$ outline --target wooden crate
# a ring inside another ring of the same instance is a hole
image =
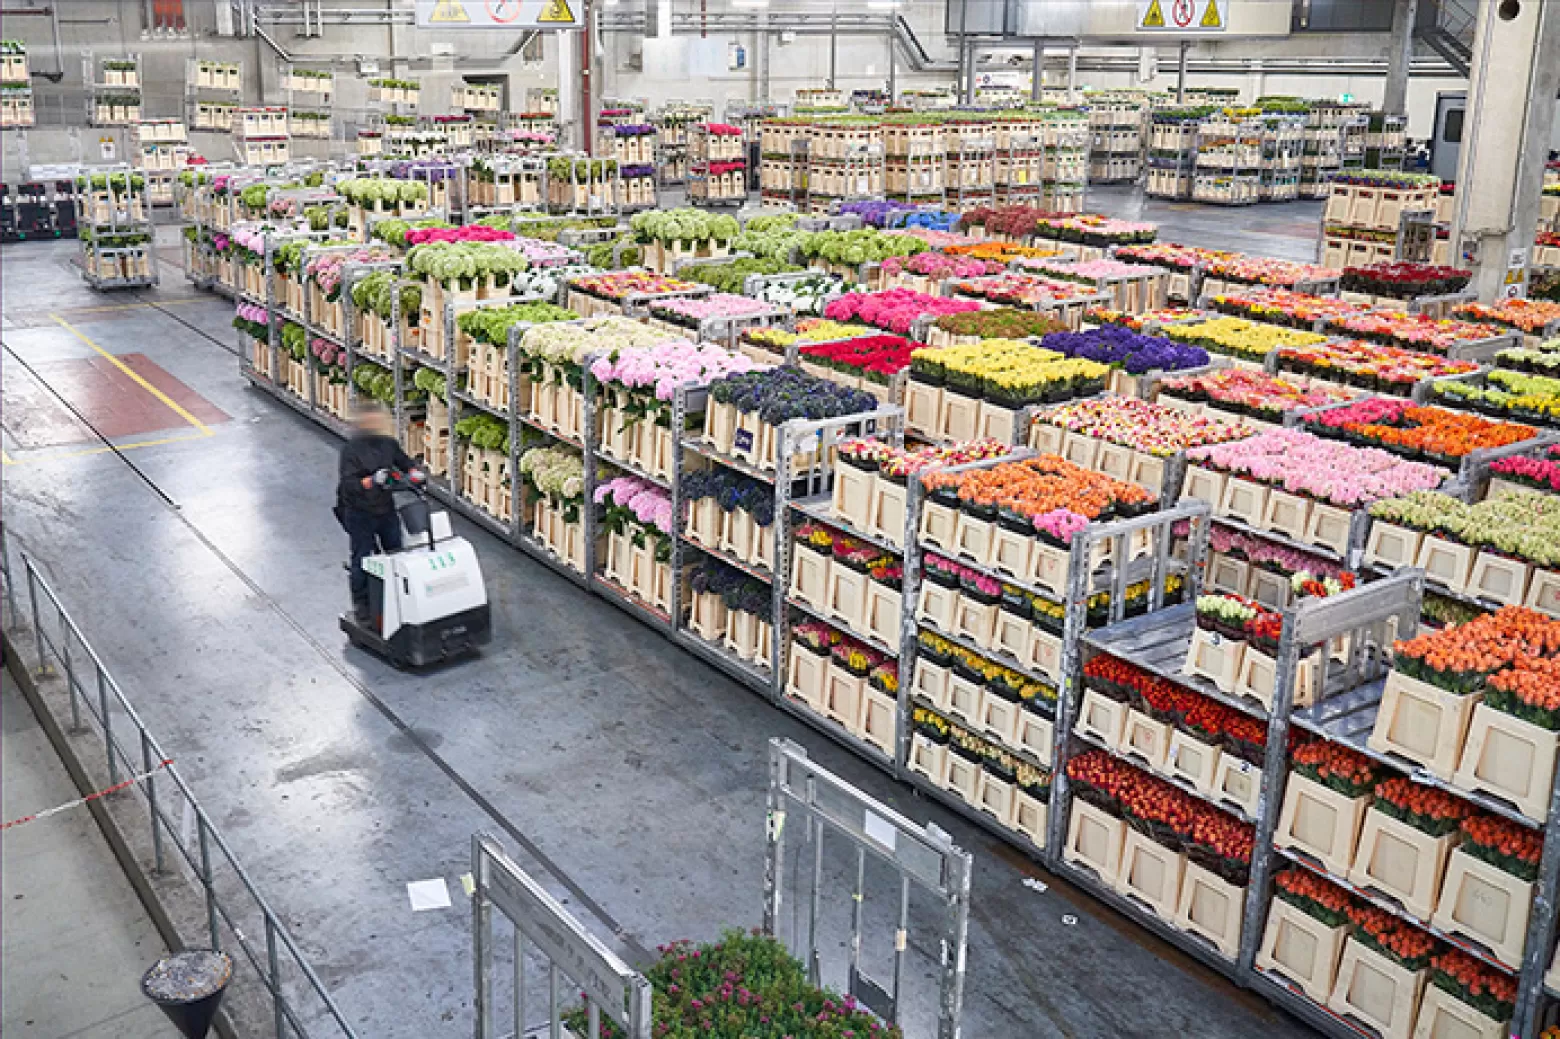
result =
[[[1289,776],[1279,821],[1274,836],[1275,846],[1294,849],[1314,858],[1335,875],[1346,876],[1353,862],[1364,816],[1370,802],[1369,795],[1351,799],[1292,771]]]
[[[861,530],[870,530],[873,498],[879,479],[877,473],[865,471],[843,463],[836,469],[831,506],[831,511],[843,521]]]
[[[1120,748],[1125,728],[1128,708],[1125,704],[1112,700],[1093,689],[1085,689],[1083,698],[1074,727],[1076,732],[1092,738],[1110,748],[1115,749]]]
[[[1439,778],[1451,780],[1458,764],[1474,708],[1484,698],[1482,693],[1459,695],[1448,692],[1394,670],[1389,674],[1373,730],[1367,741],[1369,747],[1381,753],[1393,753],[1423,766]]]
[[[1450,856],[1432,924],[1450,933],[1462,935],[1486,947],[1502,962],[1513,967],[1521,964],[1534,885],[1472,856],[1457,847]]]
[[[911,742],[906,764],[909,769],[920,774],[938,787],[947,787],[947,761],[949,756],[946,745],[934,742],[922,733],[912,733]]]
[[[863,629],[863,618],[866,605],[867,586],[870,582],[869,575],[836,563],[830,567],[826,586],[825,605],[829,613],[850,628],[858,630]]]
[[[1245,643],[1225,638],[1202,628],[1195,628],[1186,660],[1181,670],[1186,674],[1205,678],[1224,692],[1234,694],[1239,683],[1241,663],[1246,647]]]
[[[866,586],[866,601],[863,611],[862,628],[887,646],[895,647],[899,645],[901,633],[900,629],[903,597],[901,591],[878,582],[869,580]]]
[[[955,549],[959,555],[969,558],[981,566],[988,565],[992,541],[992,531],[994,523],[978,519],[962,511],[958,515],[954,536]]]
[[[925,621],[945,632],[953,632],[958,603],[962,597],[957,589],[945,587],[928,580],[922,582],[916,616],[918,620]]]
[[[1214,791],[1220,760],[1223,755],[1221,748],[1208,744],[1182,729],[1174,729],[1171,733],[1163,768],[1166,773],[1188,783],[1204,794],[1210,794]]]
[[[1169,724],[1158,721],[1134,708],[1129,708],[1123,727],[1119,750],[1124,755],[1139,759],[1154,771],[1164,771],[1173,731]]]
[[[1448,857],[1457,841],[1456,833],[1437,838],[1424,833],[1378,810],[1367,811],[1353,863],[1348,873],[1349,881],[1359,887],[1379,892],[1396,901],[1418,918],[1428,920],[1434,911]]]
[[[717,593],[704,592],[692,594],[689,627],[704,640],[718,643],[724,636],[728,624],[727,609],[723,597]],[[788,679],[794,683],[799,676],[797,656],[806,655],[817,657],[804,649],[794,652]],[[616,533],[613,537],[624,538]]]
[[[1296,985],[1315,1002],[1325,1004],[1332,993],[1344,944],[1349,932],[1348,923],[1332,927],[1275,897],[1270,904],[1265,932],[1255,962],[1260,969],[1280,976]]]
[[[1410,972],[1383,956],[1372,951],[1351,937],[1346,941],[1333,990],[1327,1002],[1327,1007],[1336,1013],[1356,1020],[1375,1030],[1384,1039],[1412,1039],[1414,1019],[1428,971]]]
[[[1486,792],[1513,803],[1524,814],[1542,824],[1548,817],[1560,734],[1540,727],[1481,702],[1475,706],[1458,767],[1451,782],[1460,789]]]
[[[1434,985],[1424,986],[1412,1039],[1501,1039],[1508,1034],[1508,1022],[1494,1020],[1455,996]]]
[[[946,553],[953,554],[956,550],[956,536],[959,511],[941,503],[927,499],[923,506],[919,536],[923,542]]]
[[[924,698],[941,710],[946,710],[950,672],[948,667],[936,663],[919,656],[915,662],[915,668],[912,678],[912,692]]]

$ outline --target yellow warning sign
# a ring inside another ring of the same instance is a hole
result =
[[[537,17],[537,23],[575,23],[575,17],[569,5],[567,0],[547,0],[542,11]]]
[[[1160,0],[1152,0],[1140,23],[1141,28],[1165,28],[1165,20],[1161,5]]]
[[[467,23],[471,21],[462,0],[438,0],[428,19],[430,23]]]
[[[1207,7],[1199,24],[1201,28],[1210,29],[1218,29],[1223,28],[1223,22],[1217,6],[1217,0],[1208,0]]]

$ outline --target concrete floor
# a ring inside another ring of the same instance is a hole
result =
[[[139,992],[139,978],[166,949],[88,810],[79,808],[7,831],[0,845],[0,898],[5,910],[0,942],[0,1031],[14,1039],[168,1039],[178,1034],[159,1009],[148,1002]],[[79,795],[34,715],[6,671],[0,671],[0,813],[9,820],[72,800]]]
[[[1312,1034],[941,808],[920,798],[650,631],[501,543],[457,521],[479,550],[495,609],[495,642],[482,658],[428,677],[403,675],[343,645],[334,617],[345,604],[344,537],[329,513],[338,440],[242,383],[232,351],[231,304],[192,293],[176,268],[164,265],[160,290],[120,297],[90,293],[69,270],[70,245],[32,244],[0,250],[4,290],[4,510],[11,543],[35,558],[166,747],[363,1036],[470,1035],[469,914],[458,894],[473,831],[492,831],[595,928],[614,932],[628,952],[761,920],[766,744],[771,735],[795,738],[820,762],[908,815],[943,827],[976,856],[964,1033],[972,1039],[1085,1039],[1190,1031],[1209,1039]],[[1265,226],[1244,248],[1305,259],[1319,207],[1310,204],[1229,211],[1151,206],[1101,190],[1091,209],[1161,221],[1164,239],[1240,248],[1239,226],[1259,217]],[[121,454],[63,433],[76,427],[51,385],[96,426],[116,413],[115,396],[156,391],[167,399],[120,437]],[[443,876],[457,896],[451,910],[410,913],[404,884]],[[145,356],[125,365],[143,378],[82,379],[81,364],[134,353]]]

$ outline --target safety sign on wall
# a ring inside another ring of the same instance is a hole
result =
[[[1227,12],[1232,0],[1139,0],[1136,28],[1139,32],[1160,33],[1198,33],[1223,32],[1227,27]]]
[[[421,28],[444,30],[478,29],[487,30],[565,30],[583,28],[583,0],[415,0],[415,25]]]

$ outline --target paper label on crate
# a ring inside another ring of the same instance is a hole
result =
[[[870,811],[865,811],[864,831],[869,838],[891,851],[895,850],[897,839],[897,828],[893,824]]]
[[[733,443],[735,448],[741,450],[751,450],[754,445],[754,436],[752,430],[739,429],[734,433]]]
[[[1249,762],[1239,758],[1236,765],[1237,771],[1244,775],[1249,775],[1256,771],[1256,767]]]

